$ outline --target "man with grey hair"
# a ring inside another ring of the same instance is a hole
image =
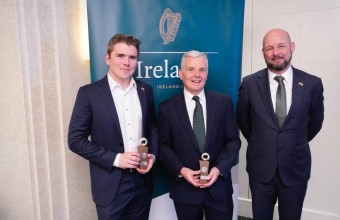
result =
[[[204,89],[208,74],[208,60],[206,54],[196,51],[189,51],[183,55],[179,72],[180,78],[184,85],[184,91],[161,103],[159,109],[159,143],[160,159],[172,176],[170,193],[170,197],[173,199],[178,219],[183,220],[202,220],[204,215],[207,220],[219,219],[231,220],[233,215],[233,204],[232,197],[233,191],[230,171],[238,155],[240,147],[240,140],[230,96],[216,92]]]

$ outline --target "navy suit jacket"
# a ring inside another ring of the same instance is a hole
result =
[[[159,155],[160,159],[172,176],[172,180],[170,192],[170,197],[174,200],[182,203],[195,204],[202,202],[206,190],[197,188],[188,183],[184,178],[179,178],[181,168],[186,167],[195,170],[199,170],[199,160],[201,160],[201,155],[198,144],[195,138],[186,107],[184,93],[182,92],[160,104],[159,111]],[[237,158],[240,147],[240,143],[239,134],[230,97],[220,93],[205,90],[207,115],[206,144],[206,150],[210,155],[210,161],[209,168],[217,167],[222,174],[212,186],[207,189],[211,195],[217,201],[225,200],[231,196],[233,192],[230,171]]]
[[[281,128],[279,127],[274,110],[270,93],[268,74],[268,70],[264,69],[245,77],[242,82],[239,91],[237,110],[237,121],[242,133],[248,142],[247,155],[247,171],[250,176],[258,181],[269,182],[273,177],[277,169],[284,184],[288,186],[305,183],[310,179],[311,163],[311,155],[309,143],[316,135],[321,128],[324,117],[323,92],[323,86],[320,78],[306,73],[293,67],[292,104]]]
[[[105,205],[113,200],[118,188],[122,174],[122,169],[113,166],[113,163],[118,153],[124,153],[124,145],[118,116],[108,82],[107,75],[104,78],[98,81],[80,88],[78,92],[69,127],[68,139],[69,147],[72,151],[89,160],[91,181],[92,196],[95,203],[101,205]],[[156,156],[158,140],[157,125],[155,117],[153,93],[152,88],[148,85],[139,81],[135,80],[142,111],[142,135],[148,139],[149,152]],[[144,175],[148,188],[152,193],[153,187],[151,172]]]

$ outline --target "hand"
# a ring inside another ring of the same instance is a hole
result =
[[[149,172],[152,167],[154,163],[154,156],[152,154],[148,154],[147,156],[148,160],[147,167],[146,169],[140,169],[139,166],[137,167],[136,168],[137,171],[142,174],[147,174],[145,173]]]
[[[137,152],[124,152],[126,153],[122,153],[119,160],[119,167],[124,169],[129,168],[137,168],[139,166],[140,160],[140,154]]]
[[[216,182],[217,179],[220,174],[220,171],[215,167],[213,167],[210,171],[210,172],[207,177],[208,182],[201,185],[200,188],[207,188],[211,186],[214,182]]]
[[[188,168],[184,167],[183,167],[180,172],[180,175],[188,182],[195,187],[200,187],[202,184],[199,183],[200,172],[201,172],[200,170],[194,171]]]

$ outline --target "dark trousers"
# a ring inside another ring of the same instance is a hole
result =
[[[307,188],[307,183],[298,185],[290,186],[285,186],[282,182],[280,178],[279,172],[277,171],[272,180],[268,183],[264,183],[260,181],[254,179],[249,176],[250,187],[252,195],[253,220],[273,220],[273,215],[274,207],[277,200],[278,200],[278,207],[280,220],[300,220],[305,196]]]
[[[150,193],[147,189],[145,185],[144,179],[142,175],[136,171],[130,172],[130,169],[125,169],[123,173],[119,188],[114,200],[110,204],[103,206],[96,205],[97,210],[98,220],[148,220],[149,212],[152,198]]]
[[[193,204],[186,204],[174,201],[175,208],[178,220],[203,220],[203,214],[206,220],[232,220],[233,212],[233,205],[232,194],[227,200],[221,201],[217,201],[213,199],[207,190],[206,191],[204,200],[199,204],[191,205]]]

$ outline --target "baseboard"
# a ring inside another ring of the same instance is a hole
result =
[[[238,215],[240,216],[249,217],[247,218],[252,218],[252,214],[251,201],[250,199],[244,198],[239,197],[238,200]]]

